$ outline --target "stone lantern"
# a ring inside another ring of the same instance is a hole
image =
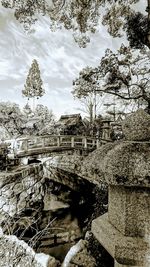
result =
[[[110,140],[111,126],[112,125],[110,125],[112,121],[109,119],[104,119],[106,120],[102,120],[103,125],[102,128],[102,140]]]
[[[150,116],[141,109],[129,116],[124,122],[123,127],[123,131],[126,137],[126,141],[121,142],[109,150],[103,161],[102,167],[104,176],[109,188],[108,213],[101,216],[92,222],[92,232],[102,245],[114,259],[114,267],[150,267]]]

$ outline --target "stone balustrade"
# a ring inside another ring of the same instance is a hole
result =
[[[149,267],[150,265],[150,116],[141,109],[127,118],[123,124],[123,128],[126,140],[117,144],[111,149],[108,152],[104,159],[102,168],[105,179],[107,181],[109,189],[109,196],[108,213],[94,220],[92,224],[92,232],[102,245],[114,259],[114,267]]]

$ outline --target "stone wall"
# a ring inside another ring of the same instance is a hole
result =
[[[12,217],[18,214],[29,207],[34,203],[40,201],[43,196],[44,192],[43,191],[43,170],[42,165],[37,164],[34,165],[30,165],[23,167],[18,167],[17,170],[10,172],[1,172],[0,175],[0,213],[1,215],[0,220],[1,222],[9,217]]]

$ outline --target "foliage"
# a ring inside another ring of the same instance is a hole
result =
[[[40,104],[36,107],[35,113],[38,119],[36,123],[35,124],[35,129],[37,129],[37,133],[40,135],[47,134],[45,133],[49,134],[48,129],[49,129],[54,128],[54,115],[51,109],[50,111],[47,107]]]
[[[35,113],[38,117],[39,116],[42,121],[49,122],[53,120],[54,118],[54,114],[53,116],[52,110],[49,110],[48,107],[41,104],[39,104],[36,106]]]
[[[35,23],[38,18],[38,14],[47,15],[50,19],[50,26],[51,30],[64,27],[68,30],[72,30],[74,34],[74,37],[80,46],[85,47],[90,40],[90,35],[96,31],[102,20],[103,25],[107,26],[108,32],[114,37],[119,37],[122,35],[123,31],[127,31],[129,38],[129,42],[131,40],[132,46],[136,47],[137,43],[133,41],[136,35],[136,31],[138,28],[138,38],[135,39],[138,40],[138,47],[145,44],[150,48],[149,32],[147,32],[148,27],[149,23],[149,15],[150,11],[149,6],[149,0],[147,0],[147,9],[148,15],[146,19],[146,23],[144,24],[142,19],[138,20],[134,18],[139,16],[134,9],[134,4],[141,0],[38,0],[34,1],[28,0],[23,1],[21,0],[1,0],[2,4],[4,7],[13,9],[16,19],[23,24],[26,30],[29,30],[32,24]],[[139,14],[142,16],[142,13]],[[132,25],[131,20],[133,23]]]
[[[24,114],[26,115],[27,119],[24,131],[26,134],[33,135],[40,135],[47,134],[51,133],[47,130],[52,127],[51,132],[54,127],[54,115],[52,111],[53,110],[49,110],[48,107],[41,104],[38,104],[36,107],[34,112],[32,112],[32,110],[28,104],[26,104],[23,110]]]
[[[22,134],[23,134],[23,126],[26,120],[25,115],[24,117],[18,105],[14,103],[8,102],[1,102],[0,105],[0,126],[6,130],[6,136],[4,137],[9,137],[16,136]]]
[[[29,104],[27,103],[23,108],[23,112],[26,116],[27,118],[31,113],[32,115],[32,110]]]
[[[7,166],[7,156],[9,151],[8,146],[8,145],[2,142],[0,144],[0,170],[6,170]]]
[[[130,101],[132,100],[138,102],[138,104],[142,103],[148,105],[148,108],[150,108],[150,84],[149,73],[150,75],[149,62],[150,56],[147,48],[140,51],[131,50],[131,48],[127,47],[122,44],[119,50],[114,54],[109,48],[105,52],[105,56],[101,58],[100,64],[95,68],[87,67],[80,71],[79,76],[73,83],[73,95],[79,98],[85,98],[94,91],[98,92],[101,94],[106,94],[113,95],[120,99]]]
[[[23,113],[20,109],[19,105],[9,102],[0,102],[0,124],[1,128],[5,130],[5,134],[1,137],[6,138],[10,138],[20,136],[18,135],[31,134],[35,135],[38,134],[43,134],[45,126],[46,127],[54,123],[54,116],[51,110],[50,110],[45,106],[41,105],[37,105],[35,112],[36,116],[33,113],[29,105],[27,104],[23,109]]]
[[[147,37],[149,33],[149,27],[148,18],[142,14],[138,12],[136,14],[135,12],[131,15],[133,16],[128,16],[127,19],[126,25],[127,35],[128,41],[129,39],[130,46],[134,48],[134,47],[139,48],[139,49],[144,47],[144,45],[150,46],[149,45],[149,41],[147,38]]]
[[[72,92],[74,96],[80,99],[85,98],[91,94],[94,94],[95,91],[97,91],[98,87],[97,81],[99,76],[99,70],[98,68],[94,68],[87,66],[87,67],[81,70],[79,74],[79,78],[75,79],[73,82],[73,84],[74,88]]]
[[[37,97],[38,98],[43,96],[45,92],[45,91],[42,87],[43,82],[42,81],[40,75],[40,71],[38,63],[36,60],[33,60],[31,67],[29,70],[28,77],[27,75],[26,83],[23,90],[22,91],[23,96],[27,97],[29,100],[29,98],[33,98]]]

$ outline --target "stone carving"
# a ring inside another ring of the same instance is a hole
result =
[[[131,143],[122,143],[115,146],[114,149],[110,150],[107,154],[103,162],[103,163],[102,167],[105,178],[108,184],[132,185],[143,186],[150,186],[150,172],[149,174],[150,168],[150,144],[144,143],[135,143],[129,142]]]
[[[128,117],[122,124],[122,126],[123,132],[127,140],[137,141],[144,140],[150,140],[150,115],[143,110],[144,109],[139,109],[139,110]]]
[[[123,129],[126,139],[126,140],[116,145],[108,151],[103,160],[101,166],[104,177],[108,184],[109,194],[108,213],[94,220],[92,224],[92,231],[95,236],[106,249],[115,259],[115,267],[135,266],[136,267],[146,267],[150,266],[150,248],[149,244],[150,228],[150,141],[150,116],[141,109],[134,114],[128,117],[123,124]]]

